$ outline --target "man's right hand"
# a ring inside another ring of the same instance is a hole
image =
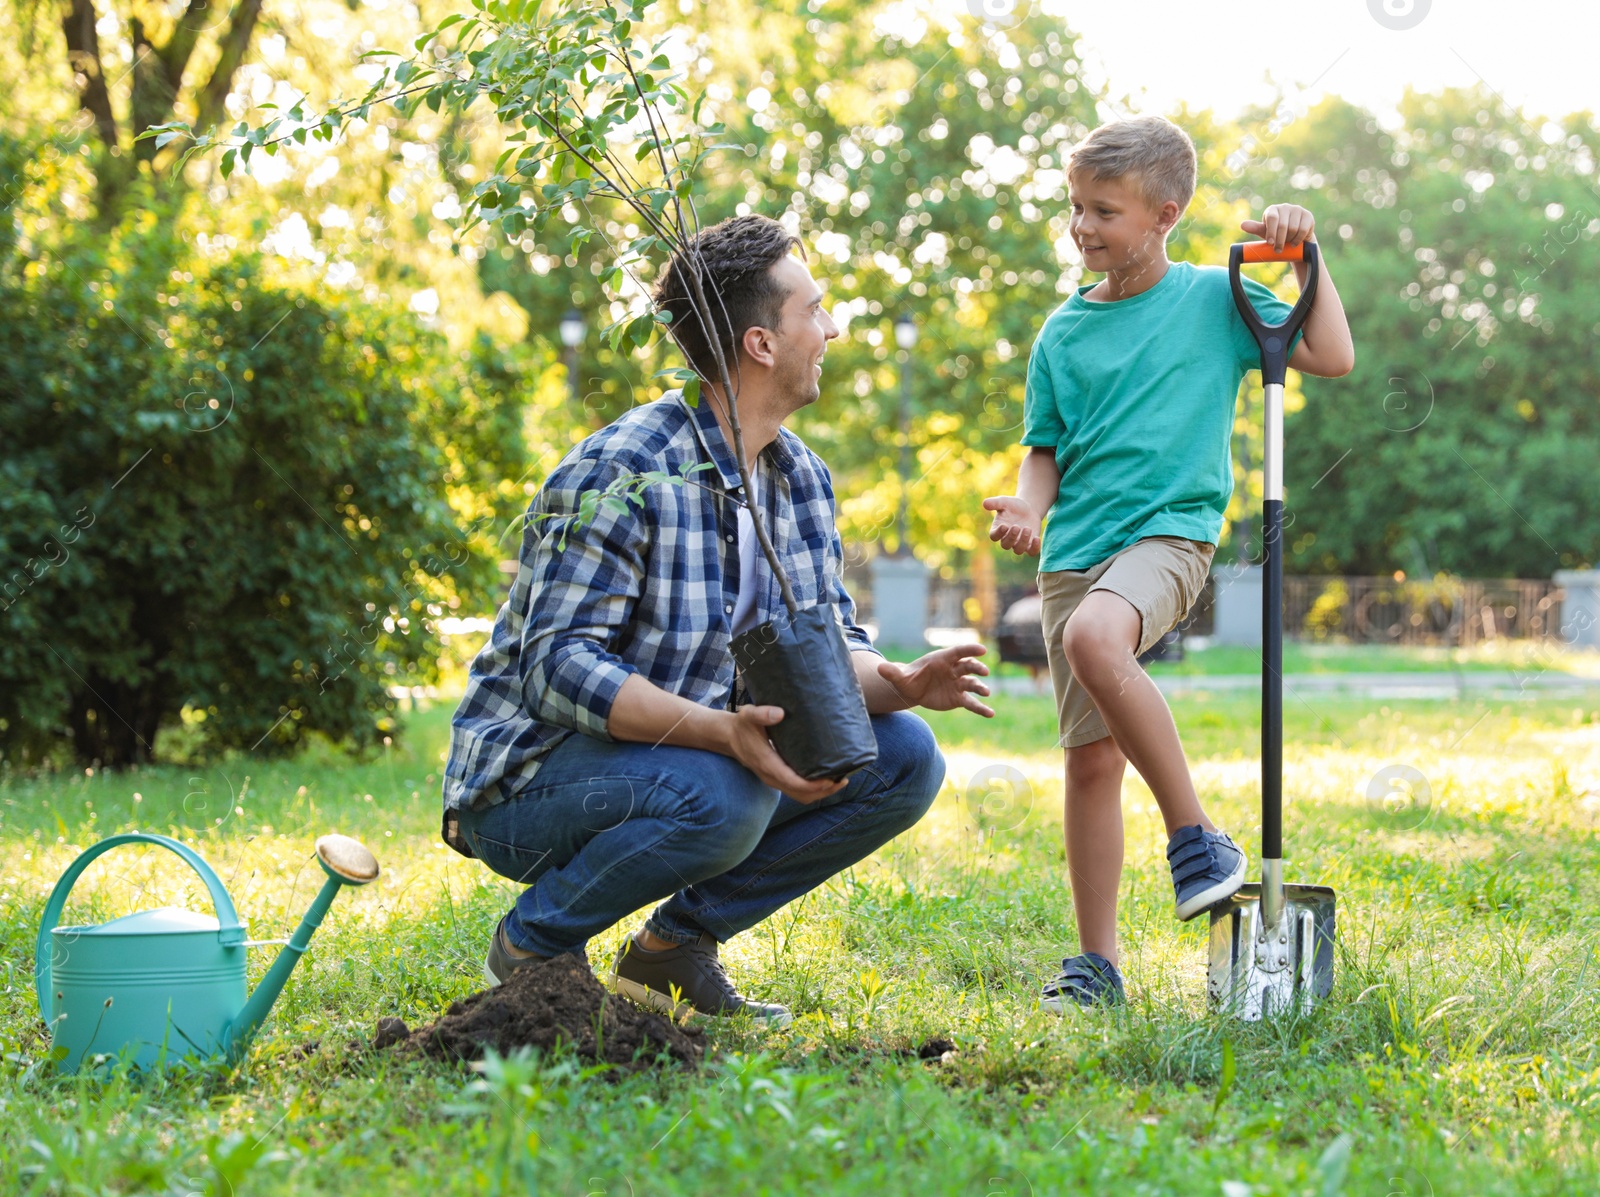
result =
[[[801,803],[813,803],[836,793],[848,784],[848,779],[809,781],[801,777],[781,758],[768,737],[766,729],[782,721],[785,712],[777,706],[746,705],[733,712],[728,754],[754,773],[761,781]]]
[[[999,496],[984,499],[982,508],[995,514],[988,537],[1018,555],[1037,556],[1040,551],[1042,532],[1042,516],[1027,502],[1018,496]]]

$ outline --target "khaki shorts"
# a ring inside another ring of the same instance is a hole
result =
[[[1186,615],[1204,587],[1216,546],[1177,537],[1159,536],[1140,540],[1087,570],[1042,572],[1038,577],[1042,606],[1043,630],[1059,717],[1060,747],[1078,747],[1111,735],[1090,695],[1072,674],[1063,646],[1063,633],[1069,618],[1092,590],[1108,591],[1129,601],[1143,620],[1137,656],[1150,648]]]

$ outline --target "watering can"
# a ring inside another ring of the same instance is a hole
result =
[[[84,851],[58,880],[44,911],[36,947],[35,981],[41,1015],[51,1032],[54,1049],[66,1049],[57,1066],[64,1072],[75,1072],[87,1056],[131,1054],[135,1067],[147,1067],[170,1055],[239,1058],[272,1006],[341,886],[368,884],[380,874],[378,862],[364,845],[344,835],[325,835],[316,840],[316,854],[327,879],[289,940],[250,941],[221,880],[197,853],[176,840],[157,834],[133,832],[110,836]],[[127,844],[154,844],[174,852],[196,871],[209,893],[216,917],[172,907],[142,911],[93,926],[56,926],[70,889],[87,866],[109,850]],[[246,990],[246,947],[283,943],[283,950],[252,994]]]

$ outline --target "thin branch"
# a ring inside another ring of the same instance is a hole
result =
[[[648,294],[648,289],[626,260],[623,253],[605,230],[600,225],[589,206],[587,196],[581,202],[585,214],[589,216],[592,226],[616,258],[617,265],[633,282],[642,293]]]
[[[645,98],[643,89],[633,65],[631,56],[626,43],[620,43],[623,64],[633,82],[635,93],[638,97],[651,129],[651,141],[656,153],[664,180],[672,194],[675,216],[678,227],[683,228],[682,207],[672,182],[673,174],[667,163],[661,135],[656,126],[654,111],[654,102]],[[664,117],[661,124],[665,127]]]
[[[736,463],[746,497],[750,501],[751,522],[759,544],[778,582],[784,603],[791,616],[798,615],[799,609],[792,585],[778,557],[760,513],[753,502],[755,492],[747,463],[741,427],[737,413],[737,405],[720,339],[712,338],[710,343],[727,400],[727,412],[734,441]],[[697,266],[690,274],[697,302],[709,309],[702,281],[701,272]]]
[[[622,190],[592,159],[574,146],[564,131],[536,109],[532,114],[578,158],[583,161],[615,192],[617,197],[638,213],[675,251],[678,247],[678,238],[666,227],[661,224],[653,210]]]

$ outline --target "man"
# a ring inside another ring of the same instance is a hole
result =
[[[693,316],[683,255],[671,259],[654,294],[657,309],[673,313],[674,337],[703,382],[697,406],[673,391],[585,439],[551,474],[530,508],[515,582],[455,717],[444,789],[446,842],[527,888],[495,929],[485,967],[492,984],[527,962],[584,950],[589,939],[648,903],[661,902],[615,957],[611,977],[618,991],[660,1010],[720,1015],[742,1012],[781,1026],[791,1021],[787,1009],[741,996],[720,966],[718,945],[855,863],[919,820],[942,785],[945,766],[928,726],[907,708],[968,709],[990,718],[981,645],[959,645],[902,665],[885,662],[853,621],[855,607],[839,576],[841,549],[828,470],[782,421],[818,398],[823,356],[837,329],[807,268],[792,252],[801,243],[771,219],[752,215],[725,220],[694,239],[706,291],[728,314],[719,331],[736,395],[745,451],[758,503],[802,608],[829,603],[842,623],[877,738],[878,760],[846,779],[807,781],[778,756],[766,734],[783,710],[740,703],[730,636],[783,613],[779,587],[757,545],[733,452],[728,410],[705,327]],[[653,471],[684,479],[642,487],[636,503],[601,503],[588,523],[574,518],[585,495]]]

